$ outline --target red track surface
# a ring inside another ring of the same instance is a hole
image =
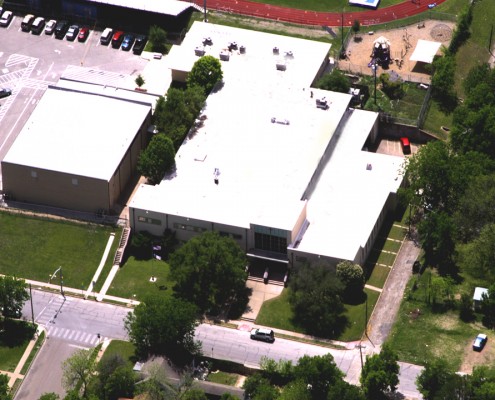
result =
[[[204,1],[207,1],[207,8],[220,11],[231,12],[235,14],[246,15],[274,20],[306,25],[329,26],[337,27],[342,25],[342,13],[334,13],[318,12],[288,8],[244,0],[190,0],[203,8]],[[344,25],[351,26],[355,20],[359,20],[361,25],[366,26],[385,23],[419,14],[428,10],[428,4],[435,2],[439,5],[447,0],[416,0],[414,4],[411,0],[399,4],[381,9],[347,13],[343,13]]]

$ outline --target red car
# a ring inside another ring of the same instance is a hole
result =
[[[112,41],[112,47],[115,48],[119,48],[123,40],[124,36],[124,32],[122,31],[116,31],[113,36]]]
[[[409,154],[411,153],[411,149],[409,139],[406,137],[401,137],[400,139],[402,150],[404,154]]]
[[[83,27],[79,32],[78,37],[78,41],[80,42],[84,42],[87,38],[89,34],[89,28],[87,27]]]

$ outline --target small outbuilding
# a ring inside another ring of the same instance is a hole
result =
[[[473,299],[473,306],[475,309],[479,308],[484,295],[487,296],[488,296],[488,288],[476,287],[474,292]]]

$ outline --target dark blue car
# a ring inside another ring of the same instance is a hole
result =
[[[134,43],[135,39],[133,35],[129,34],[126,34],[124,37],[123,41],[121,46],[122,50],[129,51],[132,47]]]

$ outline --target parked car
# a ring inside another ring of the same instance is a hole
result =
[[[31,28],[31,33],[34,34],[38,35],[42,33],[44,26],[45,28],[45,22],[44,18],[40,17],[37,17],[34,21]]]
[[[74,41],[76,38],[79,32],[79,26],[77,25],[71,25],[68,30],[66,35],[66,39],[70,41]]]
[[[57,24],[57,21],[52,19],[47,22],[45,28],[45,34],[50,35],[54,33],[56,24]]]
[[[251,339],[256,340],[264,341],[269,343],[273,343],[275,340],[274,334],[273,330],[269,329],[261,328],[253,328],[251,331],[250,335]]]
[[[482,351],[482,350],[487,342],[487,335],[485,334],[480,334],[482,333],[478,334],[473,343],[473,350],[478,351]]]
[[[106,28],[105,28],[101,35],[100,39],[100,43],[103,45],[108,45],[112,39],[113,33],[113,29],[108,27]]]
[[[31,14],[27,14],[29,15],[26,15],[21,23],[21,30],[25,32],[29,32],[31,28],[31,26],[35,19],[35,16]]]
[[[406,137],[401,137],[400,140],[401,145],[403,153],[404,154],[409,154],[411,153],[411,149],[409,139]]]
[[[133,53],[136,54],[141,54],[145,47],[147,40],[146,36],[142,35],[138,35],[136,38],[135,43],[133,49]]]
[[[13,12],[11,11],[3,11],[0,18],[0,26],[5,27],[6,27],[9,25],[13,18]]]
[[[12,90],[8,88],[1,88],[0,91],[0,98],[2,98],[10,96],[12,94]]]
[[[67,21],[63,20],[59,21],[58,21],[55,27],[55,37],[58,39],[63,39],[69,27],[69,23]]]
[[[8,318],[13,318],[18,319],[22,317],[22,314],[21,310],[17,309],[5,309],[3,306],[1,309],[2,315],[3,317]]]
[[[82,27],[79,32],[78,37],[78,41],[80,42],[84,42],[87,38],[89,35],[89,28],[87,27]]]
[[[112,38],[112,47],[115,48],[119,48],[121,44],[124,37],[124,32],[122,31],[115,31]]]
[[[129,51],[132,47],[134,43],[135,39],[134,35],[130,34],[126,34],[122,42],[121,48],[125,51]]]

